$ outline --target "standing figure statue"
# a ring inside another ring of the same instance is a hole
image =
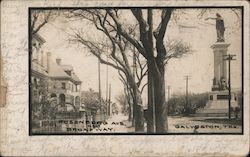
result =
[[[225,90],[227,87],[226,79],[223,77],[222,76],[220,82],[221,86],[220,90]]]
[[[206,18],[205,20],[211,19],[216,20],[216,24],[217,36],[217,42],[222,42],[226,41],[224,39],[224,32],[225,30],[224,21],[220,14],[216,13],[216,18]]]

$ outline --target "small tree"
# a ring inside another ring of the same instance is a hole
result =
[[[97,91],[96,93],[95,91],[91,89],[88,91],[82,92],[82,101],[87,109],[88,108],[96,109],[100,108],[100,104],[98,96],[99,95]]]
[[[128,105],[129,107],[126,96],[124,93],[120,93],[116,98],[116,99],[121,107],[122,114],[123,113],[126,115],[128,112]]]

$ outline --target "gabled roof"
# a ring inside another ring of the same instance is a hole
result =
[[[49,75],[50,77],[59,78],[70,78],[70,76],[65,72],[64,71],[61,67],[54,62],[52,61],[50,61],[50,63],[51,67],[50,65]]]
[[[61,67],[62,67],[64,71],[73,71],[73,67],[70,65],[61,65]]]
[[[49,77],[56,78],[67,79],[71,79],[70,80],[77,84],[81,84],[81,81],[78,77],[74,72],[72,72],[71,76],[70,76],[64,71],[73,71],[73,70],[73,67],[70,65],[59,65],[56,63],[52,61],[50,61],[50,66],[49,75],[48,73]]]

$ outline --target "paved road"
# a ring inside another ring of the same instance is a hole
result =
[[[177,117],[171,116],[173,117],[168,117],[168,124],[169,128],[168,132],[171,133],[241,133],[241,126],[239,125],[230,124],[226,123],[212,123],[205,120],[209,118],[201,117]],[[196,125],[197,129],[195,131],[195,127]]]
[[[240,133],[241,131],[241,126],[239,125],[216,123],[212,123],[207,121],[203,121],[207,118],[197,117],[179,117],[169,116],[168,119],[168,129],[169,127],[168,133]],[[127,120],[127,116],[121,115],[123,114],[117,114],[119,115],[114,115],[108,119],[106,124],[101,124],[99,128],[97,129],[92,130],[92,132],[98,133],[129,133],[134,132],[134,127],[131,127],[131,125]],[[145,126],[145,130],[146,132],[146,128]]]

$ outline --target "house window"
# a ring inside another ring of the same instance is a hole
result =
[[[59,103],[63,108],[65,105],[65,95],[64,94],[60,94],[59,97]]]
[[[63,81],[62,85],[62,89],[66,89],[66,85]]]
[[[80,97],[78,96],[76,96],[75,101],[75,106],[79,108],[80,106],[81,101],[80,103]]]
[[[213,95],[210,95],[210,100],[213,100]]]
[[[38,83],[36,78],[34,78],[34,86],[36,90],[38,87]]]
[[[217,95],[217,100],[225,100],[229,99],[229,95]]]

